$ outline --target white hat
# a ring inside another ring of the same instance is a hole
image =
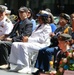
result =
[[[0,6],[6,10],[8,9],[7,6],[3,5],[0,5]]]
[[[11,10],[7,10],[9,9],[5,10],[6,14],[11,14]]]

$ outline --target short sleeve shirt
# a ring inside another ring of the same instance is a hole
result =
[[[0,35],[3,35],[8,34],[12,31],[13,27],[13,25],[11,21],[5,16],[3,20],[1,21],[0,22]]]

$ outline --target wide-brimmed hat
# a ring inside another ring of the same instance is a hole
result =
[[[47,11],[43,10],[42,10],[37,14],[35,15],[38,16],[48,17],[49,13]]]

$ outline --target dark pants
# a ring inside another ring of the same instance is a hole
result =
[[[39,51],[37,59],[35,65],[35,67],[41,70],[48,71],[50,68],[50,64],[49,63],[52,59],[52,55],[56,55],[55,49],[56,51],[59,50],[54,48],[56,47],[50,47],[52,48],[48,47],[46,47],[40,50]]]
[[[10,53],[11,48],[11,44],[13,43],[6,41],[0,41],[0,65],[7,64],[9,64],[8,57]]]

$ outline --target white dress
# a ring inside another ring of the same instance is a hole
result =
[[[45,24],[41,25],[41,26],[38,30],[34,31],[33,32],[31,36],[29,37],[28,42],[16,42],[12,43],[11,52],[9,61],[12,63],[17,64],[24,65],[25,66],[29,66],[29,62],[30,56],[31,53],[36,52],[38,53],[39,49],[43,48],[49,45],[50,45],[50,36],[49,35],[51,32],[52,31],[50,26],[48,25],[50,24],[44,25]]]

